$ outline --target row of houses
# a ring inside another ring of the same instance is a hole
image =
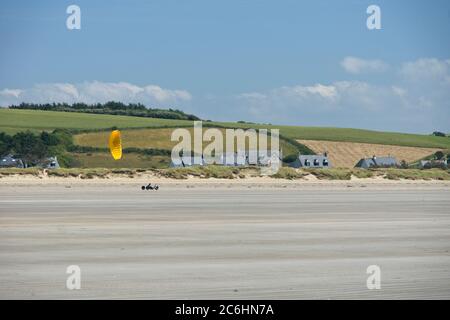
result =
[[[223,153],[214,163],[219,165],[232,166],[246,166],[250,165],[267,166],[273,161],[270,151],[259,152],[250,150],[243,153]],[[294,161],[287,165],[294,168],[330,168],[332,165],[328,157],[327,152],[323,154],[309,155],[304,155],[300,154]],[[396,159],[392,157],[378,157],[380,158],[375,157],[362,159],[356,164],[356,167],[364,168],[397,166],[398,164]],[[208,163],[212,163],[212,161],[207,161],[203,156],[183,156],[176,162],[172,161],[171,167],[185,167],[197,165],[205,165]],[[280,155],[278,160],[282,160],[282,155]]]
[[[299,155],[296,161],[289,165],[296,168],[306,167],[319,168],[328,168],[332,166],[326,154],[322,155]],[[375,156],[368,158],[363,158],[358,161],[355,166],[357,168],[369,169],[370,168],[383,168],[396,167],[400,166],[400,164],[395,157],[390,156],[384,157],[379,157]],[[419,167],[423,169],[435,167],[450,167],[450,159],[446,160],[421,160],[418,165]]]
[[[249,165],[268,166],[271,160],[270,151],[259,153],[256,151],[250,151],[245,153],[224,153],[215,164],[230,166],[245,166]],[[323,154],[309,155],[298,155],[295,161],[288,163],[288,166],[295,168],[330,168],[332,165],[328,157],[327,152]],[[401,165],[394,156],[377,157],[375,155],[369,158],[361,158],[355,165],[356,168],[368,169],[371,168],[382,168],[397,167]],[[183,167],[197,165],[204,165],[211,162],[206,161],[202,156],[194,156],[192,157],[182,157],[180,162],[171,164],[172,167]],[[420,161],[419,166],[421,168],[427,168],[439,164],[442,166],[449,166],[448,160],[427,160],[425,161]],[[279,160],[281,161],[282,157],[280,155]]]
[[[205,158],[203,155],[199,156],[182,156],[176,161],[172,160],[170,167],[186,167],[190,166],[197,165],[203,166],[209,163],[213,163],[218,165],[231,166],[247,166],[251,165],[260,166],[269,166],[273,160],[273,157],[281,161],[282,157],[282,154],[274,154],[269,150],[263,152],[255,150],[251,150],[244,152],[240,152],[234,153],[226,152],[217,157],[217,159],[213,158],[209,159]]]
[[[255,150],[251,150],[244,153],[224,153],[213,163],[226,166],[269,166],[274,159],[272,157],[278,157],[279,162],[283,158],[281,154],[271,154],[270,150],[263,152],[259,152]],[[327,152],[323,154],[309,155],[298,155],[295,161],[287,165],[294,168],[330,168],[332,165],[328,157]],[[390,167],[396,167],[400,165],[394,156],[381,157],[373,156],[374,157],[360,159],[354,167],[366,169],[377,167],[383,168]],[[203,156],[182,156],[176,164],[173,160],[170,167],[185,167],[198,165],[202,166],[212,162],[206,160]],[[15,168],[25,168],[26,166],[23,160],[10,154],[0,158],[0,168],[12,167]],[[449,167],[449,159],[445,160],[422,160],[419,164],[419,168],[442,167]],[[47,158],[37,164],[36,166],[47,169],[56,169],[60,167],[56,156]]]
[[[22,159],[18,158],[11,154],[8,154],[0,159],[0,168],[25,168],[26,166],[25,162]],[[39,167],[47,169],[56,169],[60,168],[60,166],[58,162],[56,155],[55,157],[50,157],[43,160],[39,162],[36,166]]]
[[[327,153],[321,155],[299,155],[295,161],[288,165],[295,168],[331,168],[331,163],[328,157]],[[355,167],[367,169],[373,167],[394,167],[400,165],[394,157],[378,157],[374,156],[370,158],[362,158],[356,163]]]

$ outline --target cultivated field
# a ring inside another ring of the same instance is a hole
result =
[[[398,161],[404,160],[409,163],[414,162],[430,155],[441,149],[435,148],[408,147],[402,146],[383,145],[363,143],[343,142],[308,140],[297,140],[301,143],[318,153],[328,152],[329,157],[333,167],[344,167],[349,168],[354,167],[357,162],[362,158],[372,157],[373,155],[382,156],[386,156],[390,155],[396,157]]]

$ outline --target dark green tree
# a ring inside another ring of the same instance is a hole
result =
[[[59,144],[60,142],[60,140],[57,135],[53,133],[49,133],[45,131],[43,131],[40,136],[40,138],[45,145],[48,146],[55,146]]]
[[[12,137],[3,132],[0,132],[0,156],[1,156],[5,155],[11,151],[12,145]]]
[[[47,147],[40,137],[35,135],[29,131],[24,132],[20,132],[16,134],[12,137],[12,143],[16,154],[24,161],[27,166],[34,164],[45,157],[47,154]]]

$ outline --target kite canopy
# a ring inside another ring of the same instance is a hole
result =
[[[119,130],[115,130],[111,132],[109,139],[109,146],[112,157],[116,160],[117,160],[121,159],[122,155],[121,135]]]

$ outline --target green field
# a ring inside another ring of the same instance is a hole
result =
[[[104,115],[45,111],[0,109],[0,130],[10,134],[29,129],[33,131],[51,130],[57,128],[84,130],[93,130],[106,129],[115,126],[121,129],[130,128],[146,128],[166,126],[170,127],[191,126],[193,121],[145,118],[124,116]],[[261,125],[223,122],[204,122],[205,125],[241,128],[264,128],[269,129],[278,128],[283,136],[294,139],[323,140],[369,143],[406,146],[427,147],[450,149],[450,138],[427,135],[397,133],[391,132],[384,132],[356,129],[317,127],[289,126]]]
[[[57,128],[82,130],[105,129],[115,126],[119,128],[151,127],[172,126],[187,126],[192,124],[192,121],[149,118],[109,115],[102,115],[82,113],[64,112],[29,110],[24,110],[4,109],[0,108],[0,130],[11,134],[19,131],[23,131],[29,129],[32,131],[37,131],[52,130]]]
[[[275,128],[280,129],[280,133],[285,136],[293,139],[318,140],[352,142],[405,146],[439,148],[448,149],[450,146],[450,137],[439,137],[430,135],[414,134],[391,132],[385,132],[360,129],[344,128],[322,127],[292,126],[260,125],[254,125],[235,123],[214,122],[217,124],[223,126],[262,128],[268,129]]]
[[[121,130],[122,144],[124,148],[155,149],[160,149],[171,150],[179,142],[171,141],[171,135],[174,128],[155,128],[153,129],[129,129]],[[92,132],[82,133],[74,135],[74,142],[76,145],[100,148],[107,148],[110,131],[99,131],[97,132]],[[298,150],[292,145],[281,139],[280,145],[284,155],[297,154]],[[224,151],[226,149],[225,140],[225,130],[227,129],[220,128],[224,138],[223,149]],[[192,137],[194,136],[193,129],[189,128],[188,130]],[[270,149],[270,138],[268,138],[267,145]],[[246,140],[246,149],[249,148],[247,138]],[[193,138],[192,139],[191,147],[193,151]],[[209,142],[204,142],[205,147]]]

